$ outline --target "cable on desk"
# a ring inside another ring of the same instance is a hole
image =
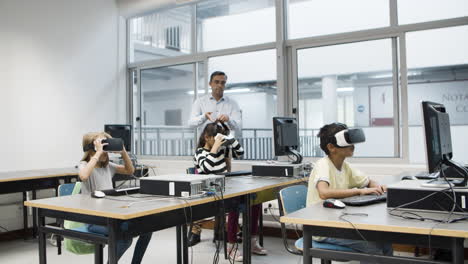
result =
[[[2,232],[8,232],[10,231],[2,226],[0,226],[0,229],[5,230]]]

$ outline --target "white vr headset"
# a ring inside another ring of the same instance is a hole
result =
[[[363,130],[358,128],[359,129],[346,129],[338,132],[334,136],[336,140],[336,146],[341,147],[346,147],[359,143],[365,142],[365,136]]]

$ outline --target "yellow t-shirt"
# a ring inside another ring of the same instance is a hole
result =
[[[319,181],[324,181],[329,184],[329,188],[334,189],[342,189],[361,188],[366,187],[369,183],[369,178],[360,171],[351,167],[350,164],[345,161],[343,163],[341,171],[336,168],[328,156],[317,161],[310,176],[309,180],[307,200],[307,206],[319,203],[323,201],[319,196],[318,191],[316,187]]]

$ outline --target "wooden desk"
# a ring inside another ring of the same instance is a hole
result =
[[[72,178],[78,178],[78,169],[71,167],[67,168],[46,169],[36,170],[17,171],[5,172],[0,172],[0,194],[5,194],[21,192],[23,193],[23,203],[27,200],[26,192],[32,191],[32,199],[36,199],[36,191],[44,189],[55,189],[57,194],[58,187],[60,184],[60,180],[64,180],[64,182],[70,182]],[[24,237],[27,238],[28,219],[27,208],[23,205],[23,219]],[[35,209],[33,209],[33,237],[36,236],[37,225]]]
[[[364,254],[313,249],[311,239],[312,235],[362,240],[354,228],[358,229],[367,240],[405,244],[410,244],[427,247],[430,243],[433,248],[447,248],[452,250],[453,263],[463,263],[463,240],[468,237],[468,221],[449,224],[438,224],[430,221],[408,220],[388,215],[385,202],[373,205],[358,207],[347,206],[345,210],[325,208],[320,204],[308,207],[279,218],[281,222],[286,223],[303,224],[304,244],[303,264],[312,263],[311,257],[358,260],[364,260],[372,262],[383,261],[387,263],[442,263],[440,262],[410,258],[375,256]],[[345,216],[345,219],[353,223],[354,227],[348,222],[339,219],[342,212],[351,213],[365,213],[369,216]],[[422,216],[440,219],[445,219],[448,215],[440,213],[417,213]]]
[[[78,195],[50,198],[25,202],[25,205],[38,208],[39,218],[39,248],[40,264],[46,264],[45,233],[54,233],[70,237],[76,235],[71,231],[45,226],[45,217],[50,217],[106,226],[109,230],[109,235],[106,242],[109,246],[109,263],[117,263],[116,256],[116,241],[125,237],[132,237],[144,233],[156,231],[171,227],[177,226],[177,263],[188,263],[188,254],[186,244],[186,229],[187,223],[216,215],[224,215],[224,212],[220,212],[220,207],[229,210],[237,208],[240,200],[249,208],[253,194],[278,188],[287,185],[301,183],[304,179],[255,177],[249,176],[226,178],[226,189],[222,198],[207,197],[191,200],[184,200],[175,198],[148,196],[144,198],[132,196],[111,197],[113,199],[96,199],[86,195]],[[244,258],[244,263],[250,263],[251,259],[250,252],[250,209],[243,214]],[[127,231],[122,230],[121,225],[125,221],[132,227]],[[102,237],[86,236],[93,241],[102,242]]]

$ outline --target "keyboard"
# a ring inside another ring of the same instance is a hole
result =
[[[385,193],[381,195],[374,195],[372,194],[368,195],[364,195],[354,196],[346,198],[340,199],[344,204],[351,206],[362,206],[376,203],[381,202],[385,202],[387,198],[387,193]]]
[[[122,188],[118,189],[114,189],[100,190],[103,192],[107,195],[112,196],[116,196],[130,194],[139,193],[140,189],[139,185],[134,187]]]
[[[225,175],[225,177],[232,177],[239,176],[252,175],[252,171],[250,170],[238,170],[240,171],[235,171],[223,173],[220,175]]]

